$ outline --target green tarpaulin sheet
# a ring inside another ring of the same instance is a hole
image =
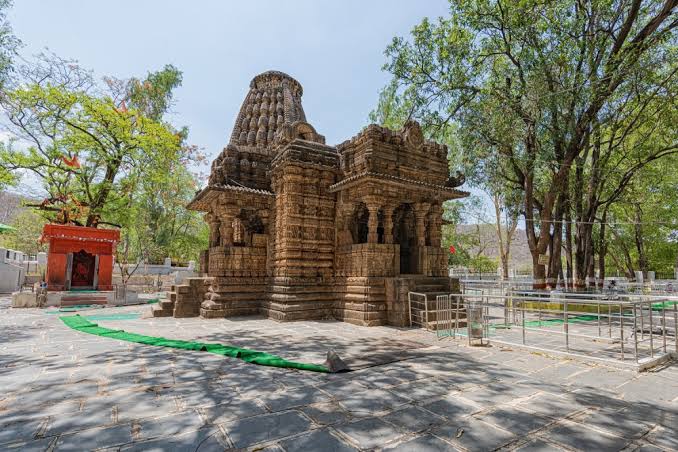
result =
[[[7,232],[15,230],[13,227],[0,223],[0,233],[5,232]]]
[[[547,319],[531,321],[526,321],[525,326],[533,327],[534,326],[543,326],[563,324],[564,320],[561,318],[554,318],[552,319]],[[597,320],[597,315],[579,315],[577,316],[568,316],[568,323],[577,323],[588,322],[592,321]]]
[[[309,371],[328,373],[329,369],[322,365],[295,362],[286,360],[275,355],[257,351],[220,344],[211,344],[191,341],[177,340],[149,336],[101,327],[78,315],[62,316],[60,318],[66,325],[75,330],[86,333],[135,343],[188,350],[207,352],[240,359],[249,363],[273,367],[290,368]]]
[[[661,311],[665,309],[673,308],[674,305],[678,304],[678,302],[674,301],[664,301],[666,302],[653,303],[652,306],[652,310],[657,311]]]

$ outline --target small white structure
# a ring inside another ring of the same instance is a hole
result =
[[[10,293],[20,290],[21,286],[23,285],[26,273],[26,269],[24,263],[27,257],[24,253],[10,249],[0,248],[0,293]]]

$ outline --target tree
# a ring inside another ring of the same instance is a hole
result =
[[[7,20],[6,13],[7,9],[11,6],[11,0],[0,0],[0,90],[4,89],[7,78],[12,71],[14,58],[16,57],[16,52],[21,42],[13,35],[11,26]],[[15,176],[5,167],[0,164],[0,190],[4,187],[15,183]],[[5,143],[0,141],[0,150],[6,147]]]
[[[181,84],[182,74],[171,64],[142,78],[119,79],[107,77],[101,85],[85,70],[72,61],[62,59],[54,55],[41,55],[35,61],[20,67],[10,90],[0,94],[0,103],[8,114],[8,127],[19,139],[30,144],[28,150],[11,147],[0,150],[0,161],[5,169],[30,171],[41,180],[48,197],[42,202],[34,205],[53,221],[91,226],[106,224],[122,227],[121,255],[134,261],[162,262],[167,255],[182,261],[196,259],[206,236],[205,227],[197,213],[186,210],[184,206],[190,200],[198,185],[197,178],[189,169],[205,162],[197,147],[186,143],[187,128],[176,129],[163,118],[172,106],[173,90]]]
[[[14,35],[11,26],[8,21],[6,13],[13,3],[9,0],[0,0],[0,89],[2,89],[13,68],[13,63],[17,53],[17,50],[21,43]]]
[[[206,224],[198,214],[185,208],[194,195],[198,187],[196,178],[182,165],[178,164],[169,169],[158,170],[157,176],[150,175],[141,182],[140,189],[130,195],[128,204],[117,212],[120,216],[117,221],[128,225],[122,232],[122,245],[125,255],[134,259],[157,263],[162,262],[166,256],[176,261],[184,262],[197,259],[199,252],[208,246],[208,229]]]
[[[444,130],[455,122],[470,159],[497,163],[497,171],[508,184],[523,192],[522,205],[536,288],[544,288],[548,281],[552,286],[561,272],[561,254],[563,235],[569,242],[571,235],[562,228],[568,221],[571,210],[584,212],[570,200],[570,193],[588,193],[583,179],[572,168],[590,165],[597,142],[610,138],[602,130],[626,116],[630,104],[642,105],[674,91],[676,66],[675,49],[675,11],[678,0],[650,1],[595,0],[584,2],[569,0],[554,2],[496,0],[450,1],[450,17],[440,19],[434,24],[425,19],[413,29],[411,41],[396,37],[385,53],[389,60],[385,67],[394,77],[387,90],[396,90],[394,96],[404,98],[396,104],[409,106],[410,114],[433,129]],[[582,225],[593,223],[579,220],[576,241],[576,267],[590,267],[592,260],[593,229]],[[539,257],[549,252],[549,266],[541,265]],[[593,200],[591,216],[595,218],[600,204]],[[599,180],[600,172],[596,168],[593,179]],[[627,141],[623,135],[615,140]]]
[[[28,254],[36,254],[42,251],[46,251],[46,245],[39,241],[43,227],[46,221],[41,215],[32,209],[24,209],[14,217],[10,225],[15,229],[0,235],[0,243],[3,247],[21,251]]]
[[[604,242],[600,247],[605,249],[604,257],[609,258],[611,267],[624,274],[631,279],[635,278],[635,271],[642,271],[646,277],[649,270],[665,274],[673,274],[678,254],[678,248],[676,232],[678,228],[678,206],[675,195],[678,185],[678,177],[674,170],[678,161],[675,155],[671,157],[653,162],[642,169],[629,185],[623,196],[610,205],[608,212],[608,227],[611,236],[599,237],[599,241]],[[605,269],[605,262],[600,268]]]
[[[0,162],[10,170],[27,170],[40,178],[49,197],[37,207],[54,213],[52,220],[95,227],[100,223],[107,223],[115,210],[141,179],[156,167],[167,167],[169,162],[178,161],[183,157],[182,136],[169,125],[146,115],[145,110],[157,115],[155,104],[161,103],[164,109],[171,98],[171,91],[161,95],[146,80],[143,85],[151,88],[121,93],[112,82],[101,93],[89,74],[73,62],[43,55],[36,64],[20,68],[22,77],[0,95],[0,103],[7,114],[11,132],[31,145],[26,151],[11,148],[0,150]],[[158,78],[156,73],[149,75],[149,79]],[[160,72],[174,72],[173,67]]]

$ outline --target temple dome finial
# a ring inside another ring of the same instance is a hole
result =
[[[244,146],[263,147],[271,143],[276,134],[285,124],[289,125],[299,121],[305,122],[306,118],[301,102],[303,88],[299,82],[285,73],[271,70],[255,76],[250,83],[250,89],[241,107],[230,138],[230,144]]]

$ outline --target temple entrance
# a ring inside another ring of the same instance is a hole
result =
[[[353,244],[360,244],[368,242],[368,234],[369,230],[368,226],[369,216],[369,212],[364,203],[359,203],[355,208],[350,221],[348,228],[350,230]]]
[[[413,209],[410,204],[401,204],[394,212],[393,216],[394,224],[394,243],[400,244],[400,274],[413,274],[417,272],[416,254],[416,221]]]
[[[70,283],[72,289],[94,289],[95,284],[96,264],[96,256],[80,249],[80,251],[72,254],[72,267]]]

